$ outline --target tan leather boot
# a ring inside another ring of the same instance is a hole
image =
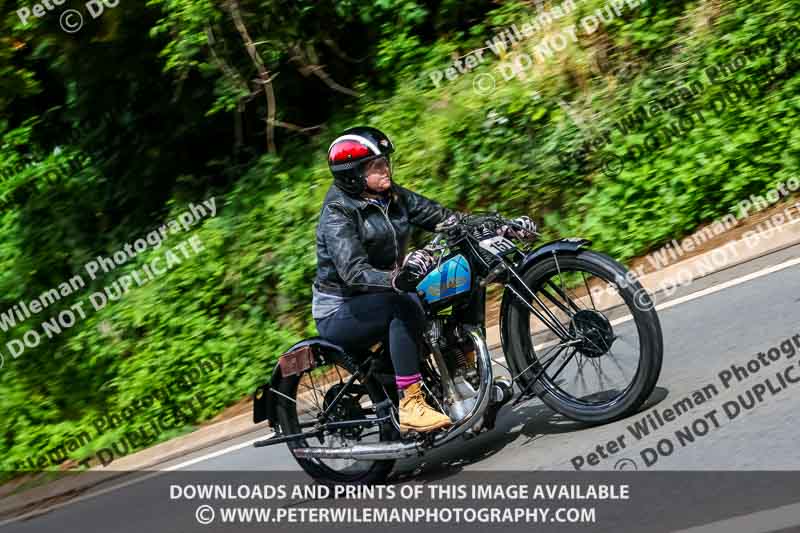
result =
[[[403,397],[399,401],[399,422],[401,431],[406,432],[412,430],[419,432],[426,432],[445,427],[450,426],[452,423],[449,417],[437,411],[426,403],[420,383],[416,383],[405,389]]]

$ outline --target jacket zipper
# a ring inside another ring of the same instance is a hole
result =
[[[391,200],[391,198],[387,204],[387,205],[385,210],[379,206],[379,210],[383,213],[391,230],[393,234],[393,240],[395,252],[395,260],[393,265],[393,269],[397,266],[398,262],[398,257],[399,253],[396,236],[396,232],[388,216],[388,210]]]

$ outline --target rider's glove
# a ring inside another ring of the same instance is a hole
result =
[[[510,238],[526,241],[530,241],[535,240],[538,236],[536,224],[527,216],[521,216],[508,221],[508,224],[503,225],[498,231],[498,234]]]
[[[446,219],[440,223],[436,225],[435,231],[445,231],[454,227],[460,224],[464,218],[463,213],[455,212]]]
[[[428,250],[420,249],[412,252],[407,256],[401,268],[396,271],[392,278],[392,285],[395,290],[399,292],[416,292],[416,288],[419,283],[432,269],[435,265],[436,261],[434,257]]]

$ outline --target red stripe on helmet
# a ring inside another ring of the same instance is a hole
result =
[[[329,161],[333,163],[341,163],[362,158],[372,155],[370,149],[363,144],[352,140],[344,140],[332,146],[329,153]]]

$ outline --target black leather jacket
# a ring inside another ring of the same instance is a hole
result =
[[[434,231],[436,225],[454,213],[433,201],[393,183],[388,207],[384,209],[362,198],[350,196],[334,185],[330,187],[325,198],[316,232],[317,264],[316,287],[322,292],[344,296],[350,296],[361,293],[391,290],[391,273],[404,259],[412,226],[420,227],[428,231]]]

